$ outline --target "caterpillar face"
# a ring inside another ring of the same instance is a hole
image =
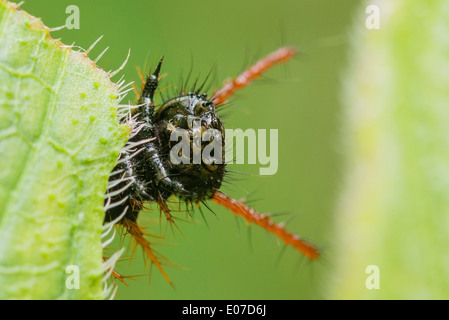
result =
[[[160,152],[170,156],[167,166],[170,167],[169,172],[173,179],[179,182],[189,194],[181,194],[177,195],[180,199],[191,201],[201,201],[210,198],[221,186],[225,170],[224,152],[225,148],[224,128],[222,123],[215,111],[215,105],[211,100],[207,100],[206,94],[201,95],[190,93],[170,100],[161,106],[154,116],[155,134],[159,143]]]

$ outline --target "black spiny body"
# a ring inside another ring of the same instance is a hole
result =
[[[218,130],[224,138],[224,128],[219,118],[215,112],[215,105],[211,100],[207,100],[207,95],[198,92],[181,95],[173,98],[164,103],[156,109],[154,101],[154,95],[158,87],[162,58],[155,71],[147,79],[138,102],[138,107],[134,112],[134,118],[139,129],[130,139],[128,144],[131,148],[122,152],[117,165],[110,178],[110,182],[121,181],[109,190],[109,194],[113,194],[109,202],[119,204],[106,211],[105,223],[116,219],[126,226],[125,221],[136,222],[139,213],[145,202],[157,202],[169,217],[168,208],[165,203],[168,198],[173,195],[186,202],[194,202],[198,203],[210,198],[221,186],[225,170],[225,162],[208,164],[203,162],[196,164],[192,161],[187,164],[182,163],[174,164],[169,158],[170,150],[177,141],[170,141],[170,135],[174,129],[184,129],[189,133],[191,142],[195,123],[201,124],[199,128],[202,133],[207,129],[213,129]]]

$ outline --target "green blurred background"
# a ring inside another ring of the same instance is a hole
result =
[[[259,165],[233,165],[231,169],[255,175],[234,175],[236,186],[228,185],[222,190],[236,198],[248,197],[250,205],[261,212],[288,213],[277,218],[278,222],[289,220],[287,227],[292,231],[313,241],[323,248],[323,259],[313,263],[304,262],[298,253],[289,247],[279,260],[283,248],[278,241],[253,225],[250,232],[251,244],[248,239],[248,226],[241,220],[239,226],[231,213],[211,203],[211,207],[218,215],[218,220],[205,208],[210,232],[197,211],[194,223],[178,223],[187,240],[177,233],[175,239],[169,231],[164,245],[158,246],[159,251],[184,269],[166,268],[177,289],[171,288],[155,268],[149,285],[148,276],[130,279],[128,287],[119,284],[118,299],[310,299],[321,298],[334,262],[327,258],[333,250],[332,232],[332,214],[341,180],[341,162],[339,130],[341,76],[346,67],[347,42],[345,38],[359,2],[354,0],[336,0],[226,1],[187,0],[165,1],[106,1],[42,0],[24,2],[22,8],[31,14],[41,18],[48,27],[55,27],[65,24],[67,5],[76,4],[80,10],[80,29],[55,31],[51,35],[66,44],[74,43],[86,49],[100,36],[105,35],[89,56],[93,59],[106,47],[111,47],[98,64],[107,71],[120,67],[131,47],[131,56],[123,72],[126,80],[140,83],[135,66],[142,67],[145,61],[165,56],[163,72],[167,74],[163,84],[176,84],[182,75],[186,76],[193,62],[193,76],[204,77],[215,63],[214,87],[219,87],[226,78],[236,75],[247,65],[282,45],[294,45],[303,51],[298,58],[267,73],[265,77],[237,95],[235,103],[225,111],[225,124],[227,128],[279,129],[279,170],[274,176],[257,176]],[[140,275],[149,272],[144,268],[142,255],[139,249],[132,263],[123,260],[116,269],[125,275]],[[149,231],[158,234],[157,212],[145,214],[142,221]],[[135,95],[130,92],[123,103],[134,101]]]

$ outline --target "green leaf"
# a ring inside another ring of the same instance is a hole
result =
[[[448,130],[449,108],[449,50],[448,34],[449,28],[449,1],[426,1],[396,0],[392,1],[376,2],[380,10],[380,30],[369,30],[365,28],[366,14],[355,20],[353,43],[352,67],[348,75],[345,91],[345,136],[347,164],[346,185],[337,214],[338,249],[334,258],[338,261],[329,297],[343,299],[351,298],[384,299],[437,299],[449,297],[449,231],[449,137]],[[379,267],[379,289],[368,289],[372,279],[366,269],[370,264]]]
[[[109,75],[87,58],[87,54],[75,51],[50,37],[49,31],[40,20],[16,8],[14,4],[0,1],[0,299],[102,299],[102,260],[101,233],[104,214],[103,201],[109,174],[113,168],[120,150],[126,141],[130,129],[117,123],[116,113],[118,102],[118,87],[110,81]],[[80,278],[79,289],[71,289],[73,270],[67,267],[74,265],[78,268]]]

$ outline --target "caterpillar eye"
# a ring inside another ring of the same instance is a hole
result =
[[[208,110],[208,108],[207,108],[205,103],[201,102],[200,102],[196,104],[194,110],[194,114],[197,116],[202,114]]]

